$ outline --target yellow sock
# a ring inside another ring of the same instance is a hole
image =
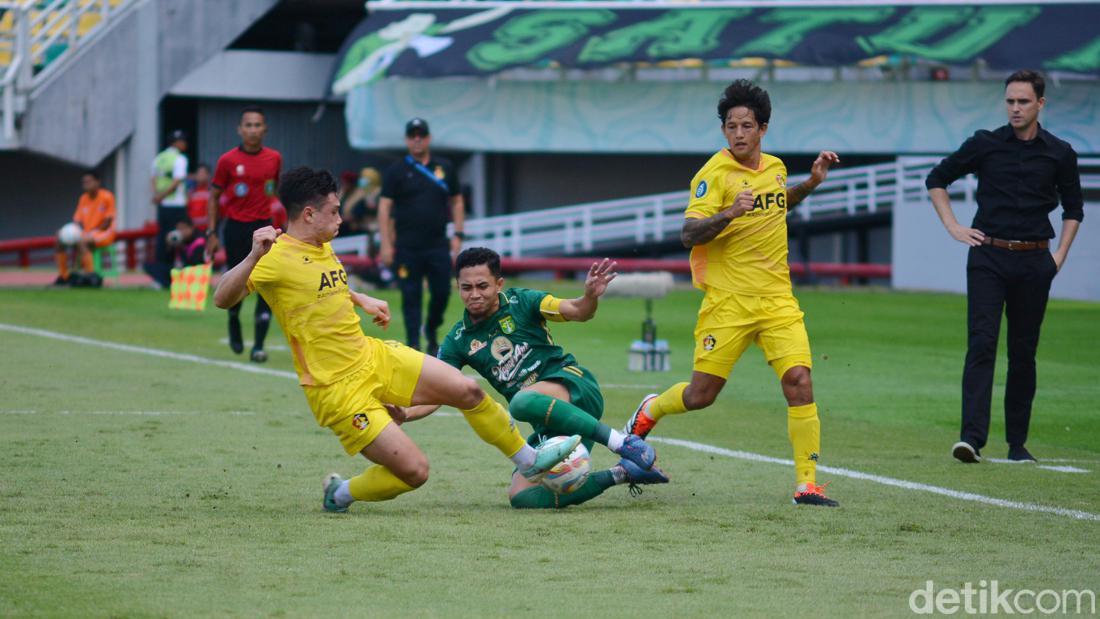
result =
[[[683,393],[690,383],[682,382],[674,385],[661,394],[650,403],[644,414],[655,421],[659,421],[663,416],[671,414],[673,415],[688,412],[683,400]]]
[[[796,473],[796,485],[815,483],[816,465],[820,450],[820,423],[816,402],[804,405],[788,407],[788,431],[793,450]]]
[[[358,501],[384,501],[392,499],[399,495],[415,489],[397,477],[394,473],[384,466],[375,464],[369,467],[361,474],[350,479],[348,489],[352,497]]]
[[[516,427],[515,423],[508,411],[487,394],[484,399],[475,408],[462,411],[468,423],[482,440],[494,446],[506,456],[510,458],[521,450],[526,444]]]

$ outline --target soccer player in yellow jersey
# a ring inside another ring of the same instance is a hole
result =
[[[526,478],[536,482],[549,468],[566,457],[580,441],[579,435],[557,446],[533,448],[524,441],[507,411],[480,388],[476,382],[448,364],[393,341],[384,341],[364,335],[355,306],[365,310],[381,328],[389,325],[390,313],[387,302],[349,290],[347,275],[329,244],[341,224],[338,181],[327,171],[300,167],[284,175],[278,192],[289,218],[286,234],[270,226],[254,231],[251,251],[245,259],[223,276],[215,292],[215,304],[221,308],[233,307],[253,291],[259,292],[271,307],[288,340],[300,382],[318,424],[333,430],[350,456],[359,453],[375,464],[347,481],[332,473],[324,479],[323,509],[343,513],[353,501],[384,501],[420,486],[428,479],[428,460],[421,450],[393,421],[386,407],[442,403],[459,409],[478,435],[510,458]]]
[[[645,438],[662,416],[705,408],[714,402],[736,362],[751,342],[760,347],[779,379],[788,405],[788,430],[794,453],[796,476],[795,504],[837,506],[816,483],[815,471],[820,452],[820,422],[811,384],[811,352],[801,310],[793,294],[789,273],[786,214],[825,180],[829,167],[840,160],[834,152],[822,151],[813,163],[810,179],[793,188],[786,187],[787,171],[781,159],[761,152],[761,141],[767,130],[772,107],[767,92],[746,79],[735,81],[727,87],[717,106],[728,148],[717,152],[694,177],[682,232],[683,245],[690,247],[693,284],[705,292],[695,331],[694,367],[691,381],[676,384],[663,393],[646,396],[627,424],[626,431]]]

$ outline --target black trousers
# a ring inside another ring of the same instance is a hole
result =
[[[980,449],[986,445],[990,421],[991,397],[1002,313],[1007,319],[1008,370],[1005,397],[1006,440],[1009,445],[1023,445],[1027,439],[1033,399],[1036,388],[1036,368],[1035,357],[1051,284],[1058,269],[1048,249],[1016,251],[985,245],[969,249],[967,269],[968,317],[968,347],[962,381],[962,420],[961,439]]]
[[[260,228],[272,225],[271,220],[244,222],[226,218],[222,228],[222,241],[226,254],[226,270],[231,269],[244,260],[251,251],[253,233]],[[262,295],[258,294],[254,314],[254,348],[262,350],[271,319],[270,307]],[[229,333],[231,342],[242,338],[239,317],[243,301],[229,309]]]
[[[168,248],[166,241],[167,234],[176,229],[177,223],[187,217],[187,206],[171,206],[157,205],[157,221],[158,229],[155,246],[155,262],[171,266],[174,258],[174,252]]]
[[[452,263],[449,249],[445,247],[436,249],[413,249],[397,247],[395,251],[394,267],[398,277],[398,284],[402,294],[402,309],[406,330],[406,343],[410,346],[419,349],[423,307],[423,280],[427,278],[430,295],[425,330],[429,345],[437,344],[438,329],[442,324],[451,289]]]

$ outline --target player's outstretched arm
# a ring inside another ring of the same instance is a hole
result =
[[[812,165],[810,178],[793,188],[787,189],[787,210],[792,209],[814,191],[826,178],[830,166],[839,162],[839,156],[833,151],[821,151]]]
[[[617,263],[606,258],[600,262],[592,264],[586,278],[584,295],[575,299],[563,300],[558,308],[562,317],[569,321],[582,322],[591,319],[596,313],[598,306],[598,299],[606,292],[608,285],[617,275],[616,269]]]
[[[253,234],[252,249],[243,261],[229,271],[221,278],[215,291],[214,298],[215,305],[222,309],[228,309],[243,300],[249,294],[248,283],[250,275],[262,256],[268,253],[275,242],[281,231],[271,226],[267,226],[256,230]]]

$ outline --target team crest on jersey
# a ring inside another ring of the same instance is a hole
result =
[[[708,188],[707,182],[705,180],[701,180],[697,186],[695,193],[695,198],[701,198],[705,196],[707,192]]]
[[[705,351],[709,351],[713,350],[716,344],[716,339],[713,335],[709,334],[703,339],[703,348]]]
[[[786,187],[786,180],[784,176],[780,174],[776,174],[776,179],[777,183],[781,189],[785,189]]]
[[[475,354],[486,346],[486,343],[476,339],[473,339],[470,343],[469,351],[467,356],[471,356]]]
[[[502,331],[506,334],[512,334],[515,330],[515,324],[512,316],[507,316],[499,320],[499,323]]]
[[[275,194],[275,182],[272,178],[266,181],[264,186],[266,195],[271,196]]]
[[[490,351],[493,357],[498,361],[500,361],[508,357],[512,352],[514,348],[513,344],[509,339],[502,336],[499,336],[492,341]]]
[[[442,180],[445,178],[445,173],[442,167],[437,165],[434,170],[434,175],[437,179]]]
[[[369,420],[368,416],[364,413],[360,413],[353,416],[352,420],[352,424],[357,430],[361,431],[365,431],[369,425]]]
[[[247,183],[241,182],[234,185],[234,194],[238,197],[245,197],[248,193],[248,187]]]

